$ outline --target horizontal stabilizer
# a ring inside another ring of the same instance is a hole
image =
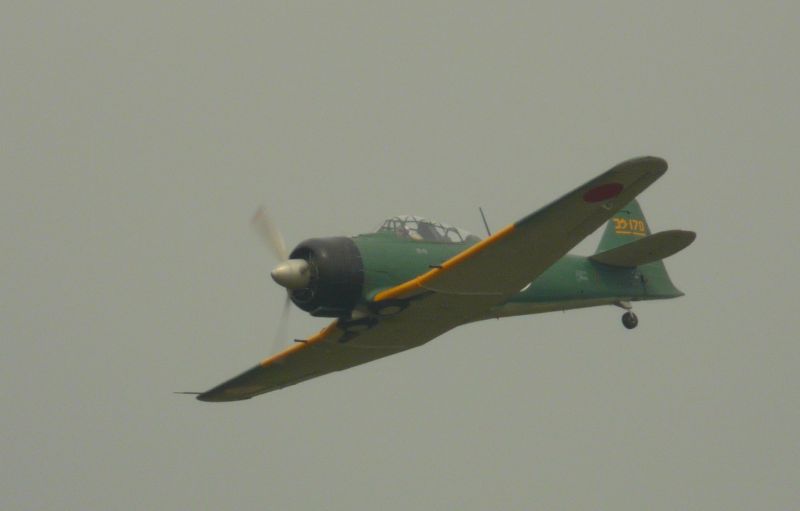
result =
[[[696,235],[693,231],[669,230],[650,235],[627,244],[602,252],[592,255],[589,259],[595,262],[616,267],[634,267],[663,259],[672,255],[687,247],[695,240]]]

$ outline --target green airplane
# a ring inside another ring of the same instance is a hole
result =
[[[458,326],[486,319],[613,304],[627,310],[622,317],[623,326],[631,330],[639,322],[630,305],[635,301],[674,298],[684,295],[672,283],[661,260],[692,244],[696,233],[676,229],[652,234],[635,197],[666,172],[668,164],[661,158],[645,157],[625,161],[541,209],[483,239],[455,227],[413,216],[397,216],[386,220],[376,232],[349,237],[314,238],[302,242],[287,255],[276,229],[263,214],[254,219],[283,261],[271,272],[272,278],[288,291],[288,299],[310,315],[337,318],[315,335],[301,339],[247,371],[197,396],[199,400],[212,402],[241,400],[420,346]],[[605,230],[596,253],[588,257],[566,253],[605,223]]]

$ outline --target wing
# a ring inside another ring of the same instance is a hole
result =
[[[408,307],[393,316],[377,318],[367,331],[356,333],[345,331],[346,324],[335,321],[315,335],[263,361],[254,367],[198,396],[202,401],[232,401],[245,399],[325,374],[355,366],[421,345],[459,325],[482,318],[491,307],[504,301],[534,279],[583,239],[607,221],[666,171],[666,162],[660,158],[646,157],[623,162],[554,202],[447,260],[439,267],[400,285],[377,294],[375,302],[393,299],[408,300]]]
[[[582,240],[606,222],[617,212],[662,175],[668,167],[665,160],[653,157],[644,157],[625,161],[550,204],[499,231],[422,275],[405,283],[377,294],[375,301],[409,298],[427,292],[463,295],[491,295],[496,297],[495,303],[503,302],[537,277]]]
[[[339,322],[335,321],[307,340],[295,344],[237,376],[199,395],[197,399],[204,401],[234,401],[246,399],[312,378],[358,365],[406,350],[423,344],[452,328],[475,318],[491,306],[485,299],[447,296],[432,293],[421,297],[406,309],[392,316],[382,318],[366,331],[355,333],[347,332]]]

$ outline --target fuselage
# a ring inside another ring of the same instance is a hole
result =
[[[632,301],[673,298],[683,295],[670,281],[660,261],[633,268],[617,268],[593,262],[587,257],[569,254],[563,257],[541,275],[504,303],[493,308],[486,318],[512,316],[578,308]],[[359,235],[352,238],[361,256],[364,277],[362,301],[366,303],[372,300],[378,293],[425,273],[476,242],[448,243],[399,239],[392,233],[386,231]]]

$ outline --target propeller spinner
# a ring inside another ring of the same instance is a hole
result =
[[[288,259],[277,265],[271,272],[271,276],[275,282],[289,290],[300,289],[308,286],[310,278],[310,274],[308,262],[302,259]]]

